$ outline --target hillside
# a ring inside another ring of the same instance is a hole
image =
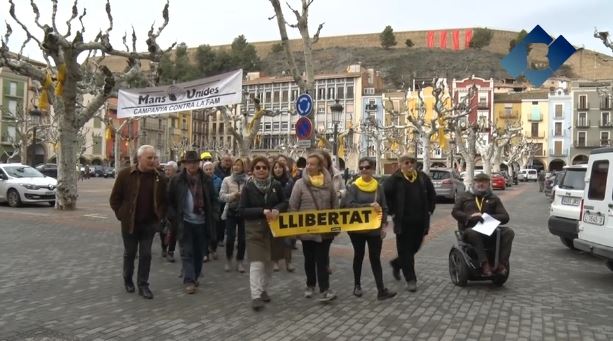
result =
[[[456,51],[438,49],[416,48],[394,49],[386,50],[379,48],[334,47],[330,48],[315,50],[313,54],[318,73],[331,73],[344,71],[348,65],[359,63],[370,68],[381,71],[383,77],[388,88],[401,88],[403,82],[410,83],[414,77],[429,78],[433,77],[462,78],[472,75],[484,78],[502,79],[508,76],[500,65],[501,54],[495,53],[485,50],[475,50],[471,49]],[[287,67],[282,53],[271,53],[263,59],[263,72],[272,75],[281,74]],[[298,63],[303,63],[303,55],[299,53],[294,53]]]

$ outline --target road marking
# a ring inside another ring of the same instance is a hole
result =
[[[86,214],[82,216],[88,217],[102,219],[106,219],[109,217],[97,214]]]
[[[0,209],[0,212],[5,212],[9,214],[27,215],[34,216],[47,216],[50,214],[46,213],[39,213],[23,211],[19,211],[19,209],[15,210],[8,210]]]

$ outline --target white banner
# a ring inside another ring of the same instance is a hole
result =
[[[120,89],[118,97],[117,118],[126,118],[192,110],[241,103],[242,99],[242,70],[234,71],[198,80],[173,85],[136,89]]]

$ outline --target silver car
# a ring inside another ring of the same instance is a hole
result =
[[[457,172],[451,169],[447,168],[430,168],[430,176],[434,186],[436,193],[437,197],[442,197],[451,200],[455,201],[456,197],[461,194],[465,192],[465,187],[463,182]]]

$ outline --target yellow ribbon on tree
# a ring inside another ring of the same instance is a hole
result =
[[[48,89],[49,87],[52,83],[52,79],[51,75],[49,71],[45,71],[45,76],[42,83],[42,90],[40,94],[39,99],[38,107],[40,110],[47,111],[49,108]]]
[[[256,111],[253,118],[249,123],[248,126],[248,130],[251,132],[254,126],[256,120],[261,118],[262,117],[264,113],[264,109],[259,109],[261,110]]]
[[[61,64],[58,68],[56,79],[56,81],[55,92],[56,96],[60,96],[63,94],[65,78],[66,78],[66,66],[65,64]]]
[[[110,140],[112,137],[112,132],[110,128],[111,127],[107,127],[105,130],[105,138],[106,140]]]
[[[439,118],[438,139],[439,146],[441,149],[445,149],[447,145],[447,138],[446,138],[444,126],[445,122],[443,118]]]
[[[338,141],[338,148],[337,153],[338,157],[343,158],[345,157],[345,149],[344,145],[345,145],[344,141],[345,136],[344,135],[340,135]]]

